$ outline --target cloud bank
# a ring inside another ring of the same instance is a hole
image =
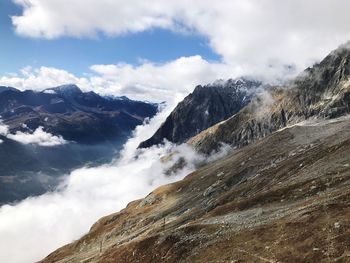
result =
[[[92,90],[103,95],[129,96],[131,99],[144,100],[148,100],[158,102],[166,101],[168,102],[173,101],[174,97],[181,99],[193,90],[196,85],[209,83],[221,78],[225,79],[241,74],[230,67],[222,63],[211,63],[199,56],[194,56],[190,57],[183,57],[162,64],[158,64],[146,61],[139,65],[135,66],[123,63],[110,65],[92,65],[89,73],[82,77],[78,77],[64,70],[47,67],[41,67],[36,69],[29,67],[25,68],[16,76],[10,75],[0,77],[0,85],[15,87],[22,90],[29,89],[40,90],[64,84],[71,83],[77,84],[82,90],[87,91]]]
[[[18,142],[24,144],[30,144],[37,145],[45,147],[50,147],[65,144],[68,142],[64,140],[62,136],[56,136],[46,132],[43,129],[43,127],[38,127],[36,130],[31,133],[27,133],[19,131],[15,133],[10,133],[8,127],[9,126],[3,125],[5,124],[0,123],[0,135],[7,137],[7,138]],[[1,140],[0,144],[3,141]]]
[[[57,191],[34,198],[29,198],[15,205],[5,205],[0,208],[0,244],[7,244],[0,246],[0,258],[12,263],[19,263],[34,262],[44,257],[55,249],[79,237],[88,231],[92,224],[101,217],[117,211],[125,207],[128,202],[145,196],[157,187],[180,179],[195,169],[195,164],[204,161],[204,157],[195,154],[189,146],[184,145],[176,147],[168,143],[163,147],[156,147],[146,150],[135,150],[137,145],[143,140],[147,138],[158,128],[160,123],[168,115],[170,107],[159,114],[146,125],[137,127],[132,138],[126,143],[119,159],[110,164],[95,168],[83,168],[72,172],[66,179]],[[187,167],[170,176],[165,173],[181,156],[187,159]],[[160,158],[172,151],[178,152],[169,162],[162,162]]]
[[[212,49],[223,58],[223,62],[233,67],[237,67],[250,74],[264,73],[261,69],[283,72],[289,65],[299,71],[312,63],[315,59],[319,59],[340,44],[350,39],[350,17],[347,12],[350,8],[350,2],[346,0],[287,0],[283,1],[273,0],[225,0],[214,2],[207,0],[195,0],[190,2],[183,0],[155,0],[146,2],[142,0],[117,1],[103,0],[98,1],[90,0],[12,0],[23,8],[23,13],[11,18],[17,34],[30,37],[52,39],[65,36],[76,37],[98,37],[102,34],[109,37],[113,37],[129,33],[135,33],[156,28],[161,28],[183,33],[198,33],[206,37]]]

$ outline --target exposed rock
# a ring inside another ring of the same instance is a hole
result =
[[[273,102],[266,104],[264,97],[258,94],[250,103],[236,114],[224,121],[206,130],[195,136],[188,141],[197,150],[204,153],[209,153],[219,148],[222,142],[235,147],[242,147],[275,131],[282,128],[302,121],[311,118],[334,118],[345,114],[349,112],[350,100],[350,85],[349,81],[350,63],[350,50],[344,46],[342,46],[334,51],[321,62],[306,70],[294,80],[289,82],[286,86],[280,87],[272,87],[266,90]]]
[[[204,86],[197,86],[194,91],[181,102],[178,105],[161,126],[151,138],[141,143],[139,147],[144,148],[163,143],[164,139],[176,143],[182,143],[207,128],[231,116],[237,112],[250,102],[253,93],[255,89],[261,86],[261,82],[245,79],[238,79],[236,80],[229,80],[226,82],[218,82]]]

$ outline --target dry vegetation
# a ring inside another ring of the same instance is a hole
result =
[[[89,233],[77,241],[59,249],[41,262],[212,262],[350,262],[350,119],[344,117],[330,121],[311,121],[307,123],[286,128],[235,152],[225,158],[210,164],[187,176],[184,180],[158,188],[144,199],[132,202],[121,212],[103,218],[94,225]]]

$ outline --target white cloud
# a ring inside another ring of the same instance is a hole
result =
[[[0,81],[1,85],[9,86],[24,90],[25,89],[29,89],[40,90],[56,86],[63,84],[72,83],[78,83],[84,85],[84,79],[80,79],[75,76],[67,71],[50,67],[33,68],[29,66],[21,70],[20,74],[11,74],[0,77]]]
[[[0,208],[0,244],[7,244],[0,246],[0,257],[10,263],[34,262],[42,258],[55,249],[78,238],[87,231],[95,221],[101,217],[119,210],[125,207],[127,203],[146,195],[158,186],[178,180],[194,170],[194,164],[205,159],[201,156],[197,156],[189,146],[183,145],[176,148],[177,155],[169,163],[160,162],[160,157],[169,153],[170,149],[175,150],[173,145],[167,144],[163,147],[137,151],[136,146],[151,135],[159,126],[171,109],[167,108],[153,119],[147,125],[137,127],[133,138],[128,141],[121,153],[121,158],[108,165],[95,168],[85,168],[74,171],[67,177],[60,191],[53,192],[34,198],[29,198],[15,205],[5,205]],[[188,164],[184,169],[170,177],[163,172],[176,163],[178,156],[184,156]]]
[[[127,33],[135,33],[158,27],[181,32],[185,30],[198,32],[207,37],[213,50],[222,56],[225,63],[232,66],[237,67],[250,74],[264,74],[268,71],[284,73],[286,65],[295,65],[298,71],[312,63],[315,59],[319,59],[340,44],[350,39],[350,17],[347,12],[350,8],[350,2],[346,0],[287,0],[283,1],[273,0],[224,0],[215,2],[204,0],[187,1],[183,0],[155,0],[151,1],[135,0],[126,1],[94,0],[14,0],[24,9],[22,14],[13,18],[13,23],[18,34],[40,38],[55,38],[63,36],[84,37],[94,37],[100,32],[110,36],[116,36]]]
[[[164,100],[168,101],[177,94],[181,96],[186,95],[192,91],[197,84],[206,84],[214,81],[219,78],[228,78],[239,74],[222,63],[211,63],[198,56],[182,57],[175,60],[160,65],[149,62],[146,62],[139,66],[133,66],[125,64],[109,65],[95,65],[90,68],[101,77],[90,79],[94,87],[95,86],[107,87],[104,92],[114,93],[112,92],[117,89],[119,94],[124,94],[134,98],[140,95],[146,99],[151,100]]]
[[[101,65],[92,65],[90,74],[83,77],[77,77],[66,71],[54,68],[43,67],[35,69],[29,67],[22,70],[20,74],[16,76],[6,76],[0,77],[0,85],[12,86],[21,89],[30,89],[41,90],[51,87],[69,83],[76,84],[85,91],[92,90],[101,94],[108,95],[125,95],[133,99],[156,101],[156,102],[165,101],[169,102],[175,99],[181,99],[190,92],[199,84],[206,84],[214,81],[219,78],[228,78],[240,74],[239,70],[235,70],[222,63],[211,63],[198,56],[191,57],[183,57],[161,64],[157,64],[148,62],[135,66],[129,64]]]
[[[0,135],[5,136],[8,134],[8,126],[3,124],[0,122]]]
[[[9,133],[6,137],[13,140],[17,141],[23,144],[33,144],[46,147],[50,147],[60,145],[67,143],[61,136],[56,136],[46,132],[43,129],[43,127],[39,127],[32,133],[26,133],[19,131],[13,134]]]
[[[7,137],[7,138],[18,142],[24,144],[32,144],[41,146],[46,147],[50,147],[60,145],[67,143],[68,142],[64,140],[62,136],[56,136],[46,132],[43,129],[43,127],[38,127],[35,131],[31,133],[27,133],[19,131],[15,133],[10,133],[7,125],[5,125],[0,122],[0,135]]]

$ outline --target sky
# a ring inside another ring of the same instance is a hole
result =
[[[127,34],[117,37],[110,37],[100,34],[93,38],[75,38],[63,36],[60,39],[50,40],[43,38],[33,38],[20,35],[16,33],[12,23],[11,16],[20,15],[24,9],[9,0],[1,0],[0,11],[0,35],[1,43],[0,56],[2,60],[0,67],[0,74],[13,73],[29,65],[33,67],[43,66],[61,68],[79,76],[84,72],[88,70],[89,66],[95,64],[105,64],[122,62],[126,63],[137,64],[143,60],[147,60],[160,63],[182,56],[200,55],[209,60],[218,60],[221,58],[209,48],[206,37],[196,34],[179,34],[161,29],[153,29],[142,32],[139,34]]]
[[[169,101],[191,92],[197,84],[205,84],[221,79],[251,76],[270,82],[277,82],[294,76],[307,67],[320,60],[332,50],[350,39],[350,17],[348,13],[350,2],[346,0],[288,0],[284,1],[270,0],[221,0],[214,4],[208,0],[194,0],[190,2],[183,0],[170,1],[154,0],[145,2],[141,0],[1,0],[0,11],[0,85],[13,86],[20,89],[29,89],[40,90],[54,86],[71,83],[77,84],[84,90],[92,90],[105,95],[125,95],[135,99],[157,101]]]

